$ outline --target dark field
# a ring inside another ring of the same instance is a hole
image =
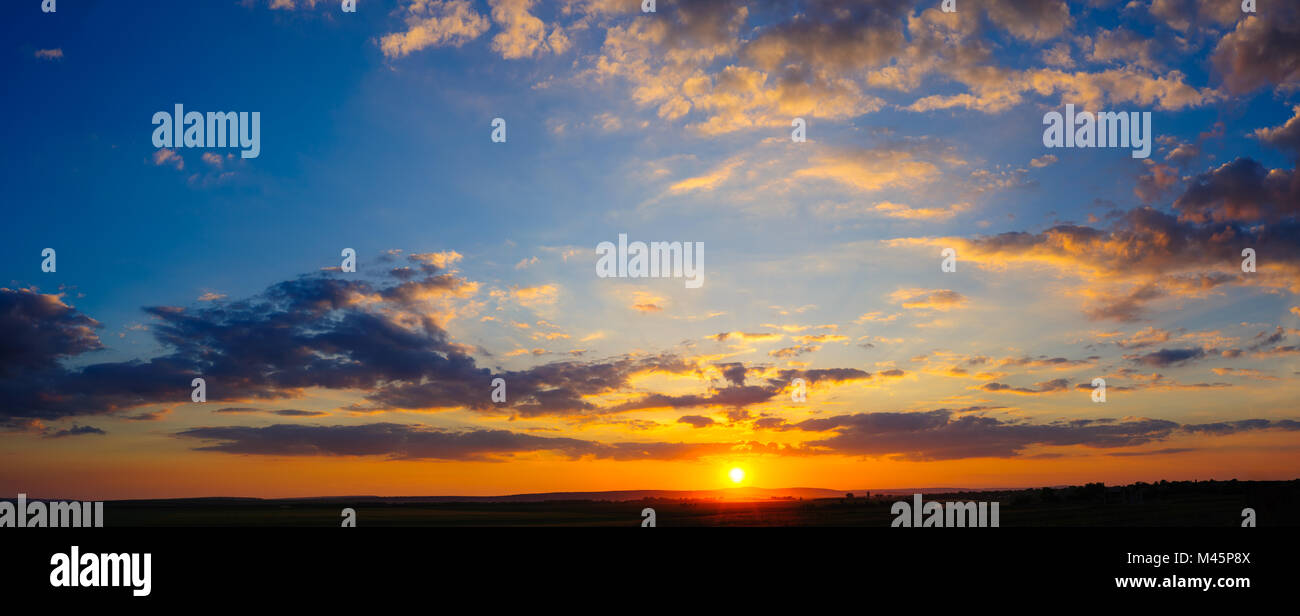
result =
[[[911,501],[911,494],[855,494],[853,498],[782,498],[742,501],[699,499],[648,498],[639,500],[550,500],[538,502],[422,502],[418,499],[390,499],[367,497],[296,500],[202,499],[109,502],[105,504],[106,526],[139,527],[171,526],[190,527],[225,526],[339,526],[344,507],[357,510],[357,526],[640,526],[642,508],[654,508],[658,526],[848,526],[889,527],[895,517],[889,510],[895,501]],[[1134,527],[1240,527],[1243,508],[1254,508],[1258,526],[1300,526],[1300,480],[1281,482],[1176,482],[1110,487],[1094,484],[1072,487],[953,493],[925,495],[925,501],[995,501],[999,503],[1001,527],[1082,527],[1105,526]]]

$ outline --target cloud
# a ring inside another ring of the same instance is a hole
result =
[[[1154,58],[1164,42],[1150,37],[1142,35],[1123,27],[1112,30],[1101,30],[1091,39],[1092,47],[1088,55],[1089,61],[1101,63],[1120,62],[1155,71],[1162,69],[1162,63]]]
[[[743,161],[739,159],[735,159],[724,164],[704,175],[688,178],[677,182],[670,186],[668,192],[672,194],[679,194],[696,191],[711,191],[730,177],[734,171]]]
[[[283,456],[382,456],[398,460],[425,460],[498,461],[532,453],[549,453],[569,459],[589,458],[625,461],[638,460],[688,460],[737,452],[778,453],[784,450],[784,446],[755,443],[700,443],[636,442],[605,443],[562,437],[544,437],[503,430],[482,429],[457,431],[394,423],[322,426],[282,424],[259,427],[202,427],[181,431],[175,436],[206,442],[196,450],[246,455]]]
[[[62,438],[71,436],[88,435],[106,435],[107,433],[101,429],[90,426],[79,425],[75,425],[69,428],[46,434],[44,438]]]
[[[734,331],[732,332],[724,332],[708,336],[708,338],[719,342],[734,339],[749,342],[767,342],[778,341],[784,338],[782,334],[766,332],[746,332]]]
[[[1171,335],[1167,330],[1160,329],[1153,327],[1148,327],[1116,342],[1117,346],[1128,349],[1136,349],[1163,343],[1169,340]]]
[[[16,289],[0,288],[0,379],[7,380],[58,369],[60,360],[103,348],[99,338],[95,331],[101,327],[100,323],[64,303],[61,296],[40,293],[33,289]]]
[[[691,425],[694,428],[702,428],[711,426],[716,423],[712,418],[696,415],[687,415],[678,418],[677,423],[682,423]]]
[[[946,289],[930,289],[908,288],[894,291],[889,296],[892,301],[909,310],[931,310],[946,311],[963,307],[968,301],[966,297],[958,292]]]
[[[808,166],[794,172],[795,178],[808,178],[830,180],[857,191],[872,192],[889,187],[908,187],[932,181],[939,175],[939,170],[933,163],[915,159],[913,153],[902,149],[877,148],[873,149],[829,149],[813,156]]]
[[[1293,108],[1294,115],[1283,126],[1260,128],[1252,134],[1263,142],[1278,148],[1295,153],[1300,153],[1300,105]]]
[[[155,166],[172,166],[178,170],[184,170],[184,161],[182,156],[172,149],[162,148],[155,151],[151,158]]]
[[[540,52],[549,51],[556,53],[564,53],[570,46],[569,40],[561,28],[555,26],[548,35],[545,23],[529,12],[535,0],[489,0],[492,18],[502,29],[492,40],[492,49],[506,59],[516,59],[532,57]]]
[[[1203,296],[1226,284],[1300,291],[1300,222],[1295,218],[1300,186],[1291,170],[1267,170],[1251,159],[1239,159],[1194,179],[1174,204],[1178,216],[1146,206],[1112,214],[1109,228],[1060,223],[1040,233],[1014,232],[971,238],[908,238],[886,241],[886,246],[919,245],[955,248],[963,261],[996,270],[1012,266],[1046,266],[1083,280],[1075,293],[1083,299],[1082,309],[1090,318],[1130,321],[1141,320],[1151,304],[1164,299]],[[1250,276],[1241,276],[1240,264],[1245,246],[1268,256],[1268,267]]]
[[[808,420],[793,424],[780,424],[778,429],[817,432],[834,432],[833,436],[804,443],[805,448],[848,455],[887,456],[907,460],[947,460],[985,457],[1002,458],[1017,457],[1032,447],[1080,446],[1097,449],[1132,447],[1164,441],[1179,433],[1224,435],[1253,430],[1300,430],[1300,422],[1292,420],[1247,420],[1227,423],[1184,425],[1164,420],[1136,418],[1119,421],[1107,419],[1081,419],[1044,424],[972,414],[961,414],[946,408],[931,411],[860,413]]]
[[[795,357],[806,354],[815,352],[821,349],[821,345],[809,344],[800,345],[769,351],[769,356],[782,359],[786,359]]]
[[[296,397],[307,387],[372,389],[381,384],[440,375],[465,378],[479,371],[426,311],[430,301],[461,293],[467,282],[442,273],[435,265],[416,265],[425,276],[382,287],[360,279],[338,279],[322,274],[279,283],[253,298],[190,309],[162,306],[144,309],[157,321],[150,331],[166,353],[146,361],[87,364],[75,369],[65,368],[58,360],[101,348],[93,331],[99,325],[52,296],[4,289],[0,299],[7,308],[0,322],[4,340],[23,346],[0,346],[0,396],[8,402],[0,414],[16,417],[53,418],[69,415],[107,413],[149,404],[189,400],[190,380],[201,376],[208,382],[209,394],[227,399]]]
[[[994,23],[1019,39],[1034,42],[1044,42],[1061,36],[1073,23],[1067,3],[1062,0],[990,0],[986,5],[988,17]]]
[[[1030,165],[1035,168],[1042,168],[1058,162],[1058,157],[1052,154],[1047,154],[1041,157],[1035,158],[1030,161]]]
[[[1258,419],[1187,425],[1155,419],[1084,419],[1038,424],[941,409],[932,411],[859,413],[807,420],[793,424],[774,418],[759,418],[754,423],[762,429],[832,434],[794,446],[756,442],[626,442],[608,443],[561,437],[544,437],[503,430],[450,430],[405,424],[321,425],[277,424],[268,426],[198,427],[177,432],[176,437],[203,442],[196,450],[245,455],[282,456],[381,456],[395,460],[500,461],[523,455],[545,453],[569,459],[654,460],[694,460],[711,456],[745,454],[798,456],[821,455],[889,456],[907,460],[944,460],[984,457],[1015,458],[1031,447],[1079,446],[1097,449],[1114,449],[1162,442],[1178,434],[1197,434],[1220,437],[1250,431],[1275,430],[1300,431],[1300,421]]]
[[[1181,71],[1172,71],[1164,75],[1156,74],[1137,68],[1126,67],[1095,72],[1067,72],[1055,69],[1028,69],[1023,71],[991,67],[976,71],[955,74],[953,78],[964,83],[973,91],[951,95],[933,95],[922,97],[907,107],[910,111],[922,112],[958,108],[965,108],[990,113],[1000,113],[1024,102],[1027,94],[1049,95],[1058,94],[1062,105],[1067,101],[1093,110],[1123,104],[1136,104],[1170,111],[1199,106],[1218,100],[1221,94],[1209,88],[1198,89],[1185,82],[1186,77]]]
[[[1162,349],[1151,353],[1140,355],[1126,355],[1125,358],[1140,364],[1153,367],[1163,367],[1183,365],[1193,361],[1205,358],[1207,354],[1205,350],[1200,348],[1176,348],[1174,349]]]
[[[532,307],[554,304],[558,298],[558,287],[553,284],[546,284],[528,287],[515,287],[511,289],[512,296],[523,306]]]
[[[415,253],[408,256],[409,260],[421,264],[434,267],[441,270],[445,270],[449,269],[456,263],[463,259],[463,255],[453,250],[445,251],[425,253]]]
[[[1069,388],[1069,383],[1067,379],[1062,378],[1036,383],[1032,388],[1024,387],[1016,387],[997,382],[988,383],[978,388],[983,391],[994,393],[1011,393],[1023,395],[1036,395],[1066,392]]]
[[[691,116],[696,120],[687,126],[705,136],[764,127],[789,126],[791,117],[843,119],[882,109],[884,101],[867,93],[860,83],[844,74],[878,60],[884,62],[903,39],[899,19],[905,8],[896,3],[880,2],[834,7],[818,3],[785,13],[801,15],[749,31],[750,8],[740,1],[723,0],[714,2],[686,2],[662,7],[654,19],[623,18],[606,26],[601,52],[590,60],[584,75],[600,83],[619,81],[628,84],[633,102],[641,107],[652,108],[661,119],[672,121]]]
[[[1251,158],[1238,158],[1199,175],[1190,181],[1186,191],[1172,205],[1185,219],[1195,222],[1259,221],[1274,222],[1300,214],[1300,179],[1293,170],[1269,169]]]
[[[300,7],[313,8],[324,0],[269,0],[269,8],[273,10],[294,10]]]
[[[1282,2],[1270,5],[1267,16],[1249,16],[1238,21],[1236,27],[1219,41],[1211,57],[1211,62],[1223,79],[1223,87],[1232,94],[1244,94],[1266,85],[1281,86],[1295,85],[1300,80],[1300,11],[1294,3]]]
[[[1149,7],[1151,15],[1161,20],[1170,27],[1181,32],[1187,32],[1195,25],[1210,25],[1219,26],[1229,24],[1243,17],[1239,2],[1220,2],[1216,0],[1152,0]]]
[[[405,8],[407,31],[385,34],[380,40],[381,53],[390,58],[400,58],[429,47],[453,46],[458,47],[484,34],[490,27],[489,20],[474,10],[469,0],[412,0]]]
[[[231,414],[258,413],[264,412],[260,409],[247,407],[228,407],[219,409],[213,411],[214,413]]]
[[[910,206],[888,202],[882,202],[875,205],[871,209],[888,217],[907,220],[930,221],[947,221],[959,213],[969,208],[969,203],[956,203],[946,208],[915,208]]]

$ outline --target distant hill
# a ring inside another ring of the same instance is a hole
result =
[[[931,494],[970,491],[964,488],[908,488],[877,490],[842,490],[802,487],[780,488],[739,487],[710,490],[630,490],[587,492],[559,492],[519,494],[492,496],[411,496],[393,497],[373,496],[357,497],[358,500],[368,500],[386,502],[534,502],[557,501],[628,501],[650,499],[748,501],[752,500],[842,498],[849,492],[858,497],[868,494],[909,494],[916,493]],[[333,496],[306,500],[333,500]]]
[[[220,497],[134,500],[121,502],[242,502],[246,501],[291,502],[342,501],[357,502],[414,503],[455,503],[578,501],[633,501],[646,499],[748,501],[760,500],[842,498],[849,492],[860,498],[865,495],[932,494],[975,491],[968,488],[954,488],[948,487],[840,490],[808,487],[778,488],[739,487],[711,490],[629,490],[586,492],[556,492],[482,496],[435,495],[427,496],[391,496],[357,495],[270,499],[235,497]]]

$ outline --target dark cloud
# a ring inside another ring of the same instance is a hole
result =
[[[386,423],[329,426],[282,424],[260,427],[201,427],[180,432],[176,436],[205,442],[198,450],[236,454],[282,456],[383,456],[394,459],[497,460],[533,452],[551,452],[571,459],[584,458],[621,460],[692,460],[705,457],[741,453],[785,456],[840,455],[892,456],[912,460],[938,460],[980,457],[1017,457],[1027,448],[1045,446],[1080,446],[1103,449],[1131,447],[1162,441],[1180,433],[1220,436],[1258,430],[1300,430],[1300,421],[1253,419],[1218,423],[1183,425],[1158,419],[1079,419],[1043,424],[978,415],[981,409],[939,409],[931,411],[861,413],[811,419],[792,424],[771,415],[753,421],[753,428],[830,434],[797,446],[758,442],[710,443],[632,442],[608,443],[561,437],[544,437],[501,430],[448,430],[415,425]],[[696,423],[692,415],[679,418],[680,423]]]
[[[1198,451],[1194,448],[1165,448],[1147,451],[1125,452],[1112,452],[1105,455],[1117,457],[1135,457],[1146,456],[1165,455]]]
[[[1143,355],[1128,355],[1124,357],[1145,366],[1160,367],[1181,365],[1207,357],[1206,351],[1201,348],[1183,348],[1181,349],[1163,349]]]
[[[778,377],[768,381],[772,386],[781,386],[787,384],[795,378],[803,378],[810,385],[820,383],[845,383],[868,380],[872,378],[872,374],[855,368],[833,368],[831,369],[784,370],[778,371]]]
[[[1031,446],[1060,446],[1079,445],[1100,448],[1137,446],[1167,438],[1179,425],[1173,422],[1145,419],[1106,424],[1040,424],[1016,423],[986,416],[968,415],[953,417],[949,411],[939,410],[920,413],[867,413],[817,420],[814,428],[821,432],[830,424],[839,429],[835,436],[806,444],[815,447],[825,447],[840,453],[871,455],[897,455],[904,458],[933,460],[978,457],[1012,457]]]
[[[1300,154],[1300,105],[1293,109],[1295,115],[1282,126],[1257,129],[1254,134],[1263,142],[1283,150],[1289,151],[1294,154]]]
[[[1220,435],[1226,435],[1255,430],[1276,429],[1291,431],[1300,430],[1300,421],[1284,419],[1280,420],[1249,419],[1236,421],[1188,425],[1182,426],[1187,432]]]
[[[810,353],[816,352],[822,348],[821,345],[807,344],[784,348],[769,351],[769,356],[781,359],[787,359]]]
[[[187,402],[193,377],[205,378],[209,399],[288,398],[309,387],[370,389],[389,383],[474,373],[473,362],[447,341],[446,333],[427,316],[402,325],[382,313],[370,312],[361,299],[378,295],[390,310],[409,306],[421,296],[454,292],[464,283],[427,264],[416,264],[425,277],[384,287],[361,280],[342,280],[323,273],[277,284],[251,299],[234,302],[217,302],[195,309],[161,306],[144,309],[158,322],[150,327],[158,343],[170,353],[149,360],[94,364],[75,369],[64,368],[58,360],[101,348],[92,330],[99,325],[52,296],[5,289],[0,295],[0,390],[0,397],[7,402],[0,415],[48,419],[74,415],[108,413],[154,403]]]
[[[697,368],[672,355],[619,357],[602,361],[554,363],[496,374],[476,364],[423,309],[422,300],[459,293],[467,284],[415,254],[408,269],[419,276],[393,276],[401,281],[388,285],[318,274],[282,282],[247,300],[208,304],[198,308],[151,307],[144,310],[158,321],[149,328],[167,353],[149,360],[95,364],[76,369],[64,368],[58,360],[101,348],[92,330],[99,324],[51,296],[5,289],[0,296],[0,395],[6,402],[0,417],[51,419],[74,415],[110,413],[150,404],[189,401],[192,378],[204,377],[209,400],[239,401],[298,397],[306,388],[351,389],[369,392],[352,410],[366,412],[399,409],[467,408],[526,416],[583,414],[598,410],[583,397],[627,388],[631,376],[643,372],[692,373]],[[717,404],[741,405],[771,397],[757,390],[739,387],[715,393]],[[497,376],[507,379],[510,403],[498,407],[490,401],[491,381]],[[234,413],[238,407],[226,407],[219,412]],[[284,415],[305,416],[296,411]]]
[[[518,371],[509,371],[492,374],[488,370],[475,367],[472,358],[461,356],[454,371],[424,381],[391,385],[369,394],[365,403],[355,406],[352,410],[365,411],[465,407],[486,412],[509,412],[522,417],[579,415],[603,412],[617,412],[662,406],[678,407],[708,404],[743,404],[745,387],[725,388],[710,396],[651,396],[610,409],[600,409],[583,396],[620,390],[630,386],[630,378],[636,374],[652,372],[682,374],[696,372],[696,367],[673,355],[651,356],[621,357],[598,361],[581,362],[571,361],[550,363]],[[497,377],[505,378],[509,403],[498,408],[489,398],[491,380]]]
[[[1210,197],[1210,193],[1225,194],[1219,190],[1200,190],[1193,187],[1186,193],[1198,195],[1180,199],[1189,213],[1193,210],[1207,214],[1180,218],[1150,207],[1135,208],[1118,217],[1111,228],[1103,229],[1074,225],[1058,225],[1041,233],[1011,232],[970,240],[972,249],[981,256],[1011,259],[1037,255],[1081,261],[1115,275],[1138,273],[1149,275],[1181,273],[1188,268],[1240,264],[1242,246],[1251,246],[1280,263],[1300,264],[1300,228],[1292,218],[1269,226],[1263,218],[1227,221],[1236,216],[1216,216],[1211,214],[1222,200]],[[1294,204],[1289,209],[1294,216]]]
[[[902,26],[902,18],[907,12],[906,3],[883,0],[864,0],[852,3],[819,1],[807,2],[801,18],[778,23],[764,30],[746,45],[741,53],[761,69],[772,71],[790,66],[815,67],[815,71],[831,71],[832,76],[884,65],[901,54],[906,43]],[[788,72],[786,79],[811,80],[814,73],[805,72],[801,79]]]
[[[750,386],[730,386],[712,389],[706,394],[667,395],[663,394],[650,394],[614,407],[610,410],[618,412],[659,408],[686,408],[712,406],[744,407],[765,402],[779,394],[783,386],[771,385],[754,385]]]
[[[1033,388],[1023,387],[1016,387],[997,382],[990,382],[980,387],[981,390],[989,392],[1005,392],[1032,395],[1062,392],[1068,390],[1069,386],[1068,379],[1060,378],[1034,384]]]
[[[1240,159],[1195,178],[1174,206],[1182,212],[1178,216],[1150,207],[1135,208],[1115,217],[1109,229],[1060,224],[1040,233],[1011,232],[965,240],[967,255],[995,265],[1011,262],[1038,262],[1083,273],[1095,298],[1083,305],[1083,312],[1092,319],[1132,322],[1143,319],[1151,302],[1174,296],[1201,295],[1221,285],[1267,285],[1297,289],[1296,275],[1300,273],[1300,188],[1292,171],[1264,169],[1251,159]],[[1250,277],[1241,276],[1242,251],[1248,247],[1255,250],[1260,262],[1258,275]]]
[[[44,438],[62,438],[71,436],[86,435],[106,435],[107,433],[101,429],[90,426],[78,425],[74,425],[73,427],[46,434]]]
[[[1232,94],[1243,94],[1265,86],[1288,86],[1300,82],[1300,9],[1292,2],[1268,2],[1267,14],[1242,18],[1233,30],[1220,40],[1211,57],[1212,63],[1222,77],[1225,89]]]
[[[1190,181],[1185,193],[1175,200],[1173,207],[1187,219],[1195,222],[1216,221],[1274,222],[1285,219],[1293,219],[1300,211],[1300,178],[1293,170],[1269,169],[1253,159],[1242,157],[1196,176]],[[1289,230],[1296,230],[1293,223]]]
[[[716,423],[712,418],[698,415],[686,415],[678,418],[677,423],[681,423],[688,424],[695,428],[702,428],[710,426]]]
[[[987,6],[987,13],[990,20],[1016,37],[1025,40],[1040,42],[1059,37],[1073,23],[1067,3],[1063,0],[989,0],[980,4]]]
[[[514,455],[538,452],[550,452],[570,459],[589,458],[620,460],[686,460],[735,452],[778,453],[794,451],[781,445],[756,443],[708,443],[630,442],[609,444],[570,438],[537,436],[503,430],[477,430],[455,431],[403,424],[373,423],[374,424],[321,426],[281,424],[261,427],[203,427],[182,431],[176,436],[212,443],[200,446],[198,450],[235,454],[281,456],[383,456],[393,459],[415,460],[420,459],[492,461],[505,459]]]
[[[95,331],[101,326],[98,322],[80,313],[63,302],[59,296],[39,293],[33,290],[0,288],[0,378],[10,378],[56,368],[59,360],[103,348]]]
[[[729,382],[734,385],[744,385],[746,373],[747,370],[743,363],[734,363],[718,364],[717,367],[721,370],[724,377]]]
[[[931,411],[861,413],[808,420],[793,424],[769,422],[762,427],[815,432],[835,432],[833,436],[804,443],[805,447],[828,453],[875,456],[894,456],[911,460],[940,460],[979,457],[1014,457],[1032,446],[1083,446],[1093,448],[1111,448],[1132,447],[1165,440],[1179,432],[1224,435],[1253,430],[1300,430],[1300,422],[1292,420],[1247,420],[1217,424],[1180,425],[1171,421],[1151,419],[1087,419],[1041,424],[969,414],[960,415],[946,408]]]
[[[50,419],[73,415],[111,413],[151,404],[188,403],[192,378],[204,377],[209,401],[247,401],[295,398],[310,388],[362,391],[364,399],[348,408],[356,412],[466,408],[480,412],[520,416],[584,416],[654,408],[727,407],[738,409],[770,400],[784,390],[796,375],[811,383],[863,380],[872,375],[856,369],[788,370],[766,383],[747,385],[744,364],[719,364],[728,385],[702,394],[674,395],[649,394],[614,407],[598,407],[588,399],[594,395],[631,389],[631,378],[641,373],[696,374],[700,368],[674,355],[635,355],[600,360],[555,362],[514,371],[494,372],[475,363],[423,309],[422,300],[458,294],[468,283],[440,270],[428,260],[412,254],[410,266],[387,278],[399,281],[388,285],[361,279],[340,279],[334,274],[316,274],[276,284],[246,300],[208,303],[197,308],[151,307],[144,310],[157,321],[149,328],[166,353],[147,361],[94,364],[77,369],[62,368],[58,359],[101,348],[93,330],[98,324],[53,297],[26,291],[4,291],[0,326],[7,339],[23,343],[5,347],[0,374],[22,378],[0,378],[0,392],[8,403],[0,414],[8,417]],[[507,382],[507,404],[491,402],[492,379],[500,377]],[[284,416],[313,417],[321,413],[288,409],[270,412]],[[230,414],[254,411],[251,407],[229,405],[215,412]]]
[[[292,409],[285,409],[269,411],[272,414],[281,416],[296,417],[318,417],[328,415],[328,413],[317,411],[312,411]]]

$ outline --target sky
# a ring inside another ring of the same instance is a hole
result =
[[[203,496],[425,495],[731,487],[730,469],[744,469],[743,485],[780,488],[1014,487],[1191,479],[1294,479],[1300,462],[1300,6],[1264,0],[1249,14],[1234,0],[957,0],[949,13],[937,1],[658,1],[652,13],[635,0],[359,0],[351,13],[334,0],[58,1],[53,13],[28,0],[4,8],[4,235],[0,248],[0,493],[89,499]],[[693,289],[682,277],[600,277],[598,245],[628,241],[702,244],[703,285]],[[1132,147],[1047,147],[1044,119],[1068,109],[1149,117],[1150,156],[1134,157]],[[257,112],[259,151],[155,142],[155,113]]]

